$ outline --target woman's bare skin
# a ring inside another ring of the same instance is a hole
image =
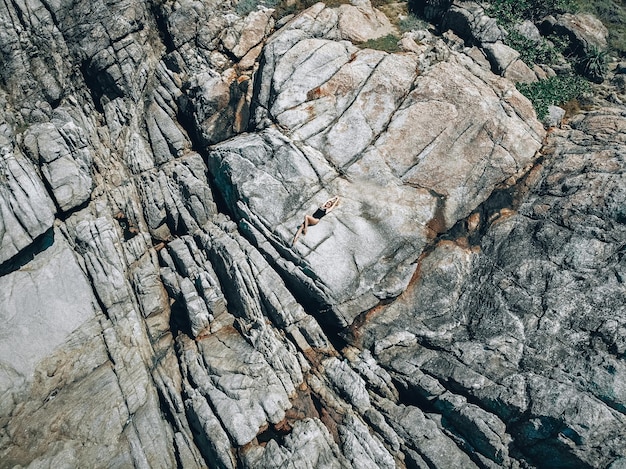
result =
[[[334,196],[323,204],[313,215],[305,215],[303,223],[300,226],[292,242],[292,245],[296,243],[300,236],[301,235],[306,235],[308,227],[318,224],[321,218],[338,206],[339,202],[339,196]]]

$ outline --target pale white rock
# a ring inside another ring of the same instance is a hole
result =
[[[30,157],[40,165],[44,177],[51,190],[57,204],[62,211],[68,211],[82,204],[89,199],[94,185],[92,177],[93,154],[83,130],[69,118],[63,119],[58,117],[50,123],[38,124],[30,127],[24,137],[24,144]]]
[[[373,8],[369,0],[353,0],[351,5],[340,5],[338,9],[338,28],[340,38],[355,42],[364,42],[370,39],[376,39],[394,33],[394,29],[386,15],[377,9]]]
[[[502,76],[510,80],[515,83],[532,83],[537,82],[539,78],[533,69],[530,68],[525,62],[519,59],[510,64]]]
[[[554,27],[556,30],[565,31],[573,36],[577,46],[581,46],[584,50],[589,51],[592,46],[604,51],[607,47],[607,40],[609,32],[607,28],[598,18],[591,14],[585,13],[574,14],[570,13],[567,13],[557,16]]]
[[[494,73],[502,75],[519,57],[520,53],[514,49],[499,41],[498,42],[485,44],[481,47],[491,62]]]
[[[154,156],[150,150],[149,145],[143,137],[137,133],[133,133],[129,138],[124,153],[126,160],[126,164],[132,174],[138,174],[144,171],[151,169],[155,166]]]
[[[420,76],[417,72],[419,61],[413,54],[388,54],[379,51],[357,50],[349,44],[310,36],[309,25],[296,29],[304,20],[302,16],[271,37],[260,74],[259,102],[254,115],[260,128],[268,127],[270,115],[284,136],[269,127],[253,136],[241,136],[212,147],[208,164],[232,211],[266,236],[277,234],[288,243],[306,212],[310,214],[331,195],[340,195],[342,205],[304,236],[295,248],[307,264],[307,271],[321,301],[333,305],[339,324],[350,324],[359,312],[375,305],[379,299],[397,296],[406,286],[413,271],[412,264],[429,237],[452,226],[488,197],[495,186],[521,171],[532,160],[541,143],[543,128],[534,118],[532,108],[509,81],[500,80],[461,54],[431,65]]]
[[[191,395],[186,401],[186,406],[192,417],[192,425],[198,425],[204,437],[200,446],[206,461],[215,461],[221,467],[228,469],[234,469],[237,465],[231,449],[231,443],[219,420],[212,411],[206,399],[196,390],[192,388],[193,389],[186,391]]]
[[[377,437],[370,434],[368,427],[359,419],[352,415],[348,415],[343,421],[343,425],[339,426],[339,433],[342,444],[341,446],[343,454],[350,462],[351,467],[359,468],[378,469],[385,468],[392,469],[396,467],[394,459]]]
[[[155,162],[161,164],[171,160],[175,157],[182,155],[189,145],[185,136],[179,127],[168,113],[158,105],[154,104],[148,109],[147,124],[148,132]]]
[[[346,347],[343,351],[345,357],[349,360],[351,365],[360,375],[366,381],[368,389],[374,390],[379,394],[389,399],[394,400],[398,400],[398,393],[393,384],[392,379],[388,372],[383,368],[379,366],[369,350],[357,351],[359,350]]]
[[[309,158],[292,145],[273,148],[266,145],[277,141],[268,130],[264,146],[253,146],[246,144],[241,150],[237,148],[237,139],[215,147],[210,156],[209,166],[216,169],[217,184],[229,191],[226,196],[227,201],[235,202],[234,190],[238,191],[237,200],[249,201],[253,214],[243,216],[254,223],[256,217],[278,230],[285,244],[291,241],[305,213],[311,213],[329,197],[337,193],[342,197],[340,206],[307,234],[296,247],[312,268],[313,279],[324,301],[334,304],[347,303],[340,313],[340,321],[350,323],[359,310],[375,304],[378,297],[384,298],[396,295],[404,288],[414,270],[413,261],[429,235],[425,226],[434,215],[435,201],[426,191],[389,184],[394,180],[387,175],[380,181],[370,182],[364,177],[353,177],[352,182],[338,177],[322,191],[315,193],[315,187],[334,173],[333,167],[323,160]],[[263,170],[258,178],[251,177],[251,171]],[[347,305],[352,300],[361,304],[354,309]],[[288,158],[285,165],[278,164],[280,160]],[[304,200],[302,208],[297,206],[298,200]],[[271,202],[267,198],[271,192]]]
[[[244,451],[244,465],[248,468],[271,469],[277,467],[283,467],[287,469],[316,468],[340,469],[346,467],[350,467],[349,463],[344,457],[325,425],[318,419],[306,419],[295,422],[291,432],[284,440],[284,444],[279,444],[274,440],[270,440],[265,447],[257,446]]]
[[[0,188],[0,262],[6,261],[31,244],[34,240],[52,227],[56,211],[54,204],[46,190],[33,165],[10,140],[0,135],[0,176],[3,182]]]
[[[264,425],[281,421],[285,415],[285,410],[291,406],[286,390],[278,377],[261,354],[252,347],[232,328],[224,328],[213,334],[206,336],[198,341],[199,352],[195,348],[195,344],[187,344],[186,349],[186,361],[190,371],[190,379],[209,401],[230,437],[239,446],[245,445],[254,439]]]
[[[455,426],[472,445],[478,451],[495,463],[501,465],[506,465],[510,464],[508,447],[512,440],[511,436],[507,433],[505,424],[496,416],[487,412],[475,405],[467,402],[466,398],[451,393],[447,392],[438,397],[435,406],[442,411],[443,415],[455,422]]]
[[[564,109],[558,106],[550,105],[548,108],[548,113],[544,118],[543,122],[546,127],[559,127],[566,113]]]
[[[388,400],[381,400],[378,404],[382,407],[381,412],[386,416],[391,426],[404,441],[405,445],[414,450],[428,463],[428,467],[443,468],[456,467],[473,468],[478,467],[443,431],[438,428],[436,423],[425,415],[419,408],[412,406],[397,405]]]
[[[149,317],[163,312],[168,309],[169,303],[166,292],[160,279],[159,274],[158,259],[154,250],[150,250],[133,264],[130,270],[130,278],[133,288],[137,295],[143,317]]]
[[[324,372],[332,384],[338,391],[349,402],[361,413],[369,409],[371,405],[365,382],[350,366],[347,362],[333,357],[323,361]]]
[[[97,314],[99,308],[88,279],[80,267],[75,255],[59,230],[54,230],[45,240],[45,249],[35,255],[32,261],[22,268],[0,277],[0,318],[4,326],[0,335],[0,392],[6,392],[23,381],[30,381],[36,365],[66,340],[71,333]]]
[[[245,17],[237,21],[231,26],[223,30],[220,37],[223,46],[238,58],[244,57],[249,51],[257,46],[264,40],[268,33],[273,27],[273,21],[272,14],[273,10],[265,8],[261,8],[251,12]]]
[[[487,16],[482,6],[476,2],[468,1],[454,1],[450,7],[443,15],[443,27],[452,30],[458,35],[467,41],[475,43],[492,43],[503,39],[505,34],[501,27],[498,25],[496,19]]]
[[[526,20],[519,23],[514,26],[514,30],[526,38],[531,40],[535,42],[539,42],[542,37],[540,32],[535,24],[530,20]]]
[[[189,278],[181,278],[180,284],[181,294],[183,300],[186,308],[189,321],[191,328],[191,332],[194,337],[199,336],[202,331],[208,327],[212,318],[205,302],[199,295],[194,285]]]

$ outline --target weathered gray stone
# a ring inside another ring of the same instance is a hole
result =
[[[506,466],[510,464],[508,453],[508,447],[512,438],[507,434],[505,424],[498,417],[483,410],[479,407],[469,403],[464,397],[447,392],[439,396],[435,405],[438,410],[451,421],[454,426],[470,443],[475,449],[495,463],[502,466]]]
[[[239,447],[251,442],[267,422],[278,423],[285,417],[285,410],[291,406],[286,390],[278,377],[260,353],[253,349],[234,329],[224,328],[214,334],[203,337],[198,343],[199,351],[195,349],[195,344],[185,344],[184,359],[189,370],[190,380],[209,401],[230,437]]]
[[[343,397],[357,409],[361,414],[369,409],[371,405],[365,381],[345,362],[333,357],[324,361],[322,364],[326,375],[331,383]]]
[[[44,124],[37,124],[29,128],[24,138],[24,144],[30,157],[40,166],[45,180],[51,189],[56,203],[62,211],[68,211],[84,203],[89,199],[94,184],[92,178],[93,153],[83,131],[69,117],[65,119],[57,118],[50,123]]]
[[[561,122],[562,122],[566,112],[563,108],[553,105],[548,107],[548,113],[543,121],[545,127],[556,127],[560,126]]]
[[[60,3],[31,0],[0,5],[0,133],[1,137],[0,219],[0,311],[13,315],[1,337],[0,467],[424,467],[618,467],[624,462],[626,323],[624,319],[624,120],[621,109],[586,111],[546,136],[530,105],[511,84],[555,71],[528,68],[516,58],[494,76],[477,46],[501,41],[504,33],[476,3],[427,0],[424,10],[455,28],[437,36],[434,30],[405,33],[399,55],[351,45],[392,32],[387,19],[366,0],[331,8],[321,3],[275,24],[269,10],[237,1],[191,0],[145,4],[121,1]],[[341,204],[292,246],[293,237],[304,216],[337,193]]]
[[[484,44],[482,48],[485,52],[492,65],[494,72],[503,75],[505,72],[520,56],[519,52],[501,42]]]
[[[6,136],[0,136],[0,174],[2,178],[0,189],[0,262],[4,262],[16,255],[52,227],[56,210],[41,180],[38,176],[32,164]]]
[[[354,42],[364,42],[371,39],[376,39],[393,33],[394,31],[390,21],[385,14],[378,10],[373,8],[369,0],[353,0],[351,5],[340,5],[338,9],[338,21],[337,26],[340,39],[345,39]]]
[[[504,39],[505,33],[497,23],[496,19],[488,17],[485,13],[484,10],[478,3],[465,1],[455,1],[444,14],[442,22],[442,27],[453,31],[464,39],[474,43],[492,43]]]
[[[395,468],[396,466],[394,459],[385,448],[377,437],[371,435],[366,425],[357,418],[353,416],[349,416],[344,419],[343,425],[339,426],[339,432],[342,443],[342,452],[352,467],[367,468],[375,469],[380,468]]]
[[[230,469],[236,468],[236,462],[231,449],[231,445],[228,436],[222,427],[218,419],[214,414],[206,400],[197,390],[193,389],[189,391],[191,395],[187,402],[187,406],[193,414],[196,424],[200,427],[197,431],[203,434],[203,446],[205,460],[219,467]]]
[[[23,384],[32,381],[35,366],[66,340],[69,335],[87,321],[94,317],[99,308],[87,278],[81,270],[73,252],[61,233],[55,230],[44,239],[46,249],[34,256],[28,267],[0,277],[0,318],[4,325],[0,343],[0,355],[2,362],[0,378],[0,391],[7,399],[11,393],[21,390]]]
[[[334,213],[313,229],[296,249],[304,256],[313,274],[309,274],[321,302],[335,305],[339,324],[350,324],[358,313],[404,290],[413,271],[412,263],[433,231],[449,228],[491,192],[493,185],[516,173],[532,159],[531,148],[538,148],[543,130],[532,121],[532,112],[523,101],[503,90],[497,95],[481,91],[486,79],[495,84],[495,78],[461,57],[434,65],[417,78],[414,58],[364,50],[360,52],[343,43],[314,38],[294,42],[293,31],[300,17],[285,26],[285,33],[274,35],[265,52],[266,67],[261,70],[259,104],[255,116],[260,126],[266,126],[268,116],[280,123],[280,128],[289,130],[289,139],[271,128],[214,146],[208,160],[210,168],[232,211],[263,233],[289,241],[303,217],[302,209],[312,211],[332,194],[340,194],[343,204]],[[472,194],[467,193],[467,173],[478,166],[492,183]],[[502,100],[528,112],[528,122],[514,122],[507,103],[503,110]],[[489,132],[481,132],[488,125],[510,134],[495,147]],[[454,112],[462,101],[464,110],[480,111],[488,100],[494,107],[483,116]],[[458,128],[463,135],[451,149],[444,141]],[[490,159],[481,161],[481,149],[489,148]],[[435,164],[442,179],[431,180]],[[441,86],[454,76],[455,86]],[[477,148],[480,152],[471,154],[462,148]],[[428,129],[428,132],[413,132],[414,128]],[[451,89],[460,91],[451,95],[444,94]],[[295,60],[301,65],[294,70],[292,64]],[[389,263],[380,261],[387,258],[393,252]],[[418,86],[411,92],[413,79]],[[459,75],[466,81],[458,85]],[[465,157],[451,156],[459,152]]]
[[[607,47],[608,30],[597,17],[591,14],[582,13],[578,14],[565,13],[556,17],[555,21],[551,26],[552,31],[558,34],[567,35],[572,43],[572,48],[583,53],[590,51],[592,46],[604,51]]]
[[[317,419],[307,419],[296,422],[290,434],[286,437],[283,445],[279,445],[275,440],[270,440],[264,448],[259,446],[245,452],[244,467],[255,468],[266,468],[283,467],[291,469],[296,469],[304,465],[310,467],[322,467],[332,469],[346,467],[348,464],[325,426]]]
[[[538,81],[538,77],[534,70],[529,67],[524,61],[519,59],[510,64],[504,73],[503,76],[508,79],[515,83],[533,83]]]
[[[452,467],[463,467],[472,468],[477,467],[472,461],[469,456],[460,450],[458,446],[439,429],[434,421],[430,420],[419,408],[411,406],[398,406],[388,401],[381,401],[382,411],[387,418],[390,424],[407,445],[415,451],[427,462],[428,466],[439,468]]]
[[[514,25],[514,30],[526,38],[536,42],[540,41],[542,36],[538,28],[531,20],[526,20],[518,24]]]
[[[240,59],[263,41],[273,27],[272,10],[262,8],[251,12],[244,18],[238,20],[231,26],[223,30],[220,36],[220,40],[223,46],[235,56]]]
[[[623,162],[618,149],[624,145],[624,122],[616,111],[604,110],[576,118],[571,123],[575,130],[555,130],[547,148],[557,152],[531,179],[532,189],[516,214],[497,205],[483,213],[495,220],[480,242],[481,251],[444,242],[421,262],[417,289],[405,292],[411,307],[402,307],[404,295],[355,334],[367,345],[390,343],[377,349],[379,362],[386,363],[407,389],[430,401],[442,399],[443,389],[470,395],[478,405],[504,422],[523,417],[518,431],[511,432],[511,437],[533,461],[565,461],[571,465],[605,465],[622,455],[621,450],[614,450],[624,439],[622,417],[623,388],[614,381],[624,370],[610,356],[625,349],[616,332],[623,327],[623,266],[614,257],[623,236],[622,212],[615,203],[624,197],[621,169]],[[411,334],[423,347],[393,339],[398,333]],[[576,358],[582,343],[587,343],[585,366]],[[601,422],[602,429],[592,426],[579,427],[581,420]],[[582,441],[596,441],[597,451],[583,445]],[[483,454],[494,459],[496,444]],[[588,199],[591,193],[605,201],[598,204]],[[592,340],[590,330],[597,331],[599,338]],[[464,290],[475,281],[476,290]],[[368,331],[382,331],[368,338]],[[615,457],[600,456],[614,451]],[[464,417],[455,424],[463,426]]]
[[[224,140],[247,128],[249,103],[250,77],[245,75],[239,76],[234,69],[229,69],[220,74],[209,68],[190,77],[184,87],[185,93],[179,98],[179,104],[182,111],[193,119],[196,130],[197,136],[203,144],[208,145]]]

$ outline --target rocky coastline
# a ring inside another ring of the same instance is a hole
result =
[[[474,1],[424,2],[424,15],[437,26],[402,33],[396,53],[362,46],[366,41],[397,33],[397,27],[367,0],[314,5],[279,19],[263,4],[247,12],[234,0],[67,1],[25,0],[0,6],[0,467],[277,468],[626,468],[626,68],[616,65],[584,109],[566,113],[558,107],[542,122],[514,82],[535,82],[556,71],[527,65],[501,41],[507,33]],[[592,19],[582,25],[563,15],[549,25],[599,48],[606,31]],[[293,245],[293,236],[304,218],[335,194],[341,203]]]

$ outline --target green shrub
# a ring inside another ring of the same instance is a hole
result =
[[[388,34],[388,35],[375,39],[371,39],[363,43],[359,44],[359,47],[380,50],[388,52],[396,52],[400,50],[400,48],[398,45],[399,38],[393,34]]]
[[[275,8],[275,18],[280,18],[292,14],[296,14],[312,6],[321,0],[296,0],[292,1],[286,0],[272,0],[273,4],[272,8]],[[349,4],[351,0],[325,0],[324,2],[327,7],[336,7],[342,4]]]
[[[414,30],[426,29],[428,25],[425,21],[419,18],[413,14],[408,14],[399,21],[398,26],[399,29],[402,33]]]
[[[496,18],[504,25],[521,21],[527,19],[535,21],[539,20],[549,14],[561,13],[571,10],[572,4],[571,0],[492,0],[486,11],[488,15]]]
[[[549,41],[544,38],[537,42],[527,38],[515,30],[511,30],[505,39],[505,44],[520,52],[520,57],[527,65],[538,64],[536,63],[551,65],[557,63],[566,46],[562,38],[558,37],[551,37]]]
[[[608,51],[601,50],[592,45],[582,58],[580,58],[576,65],[577,70],[579,73],[595,83],[601,83],[603,82],[608,70]]]
[[[546,116],[550,105],[560,105],[572,100],[579,98],[590,91],[590,84],[583,77],[572,75],[574,76],[556,76],[533,83],[520,83],[516,84],[519,91],[531,101],[536,111],[538,118],[541,120]]]
[[[262,5],[270,8],[274,8],[279,4],[280,0],[239,0],[235,8],[235,10],[239,16],[245,16],[257,8],[258,5]]]

